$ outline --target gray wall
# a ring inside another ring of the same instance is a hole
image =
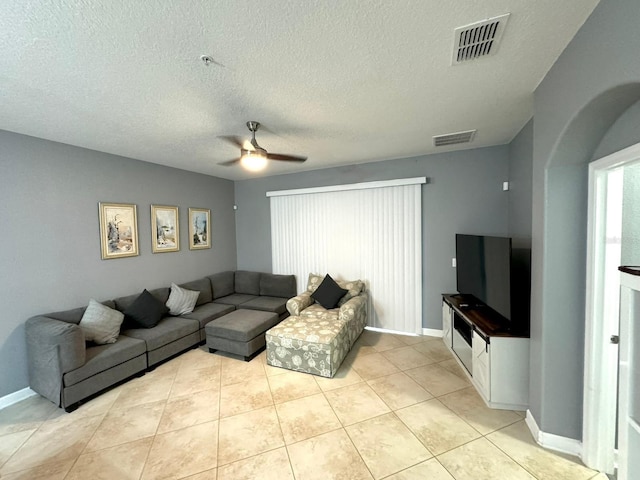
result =
[[[0,131],[0,214],[3,244],[0,250],[0,306],[0,397],[28,386],[23,324],[32,315],[86,305],[90,298],[103,300],[152,288],[195,279],[218,271],[235,268],[236,250],[233,205],[233,182],[7,132]],[[137,204],[140,256],[102,261],[100,255],[98,201]],[[150,204],[179,205],[181,252],[151,254]],[[211,208],[212,212],[213,249],[189,251],[187,239],[187,207]]]
[[[532,212],[531,213],[532,191],[533,138],[533,120],[531,118],[509,145],[509,213],[508,218],[509,234],[513,239],[513,248],[531,248]]]
[[[236,219],[238,254],[238,268],[271,271],[271,239],[269,199],[264,195],[270,191],[424,176],[430,181],[422,187],[423,225],[423,324],[424,328],[441,329],[441,293],[455,291],[455,271],[451,266],[451,260],[455,255],[455,233],[506,235],[508,231],[508,193],[502,191],[502,182],[508,180],[508,146],[494,147],[371,163],[292,174],[240,181],[235,184],[236,201],[238,208]],[[331,228],[329,224],[320,228]]]
[[[531,355],[530,380],[530,411],[542,431],[578,440],[582,438],[585,279],[586,275],[587,167],[607,131],[626,110],[640,99],[640,63],[628,60],[637,57],[640,45],[636,22],[640,15],[640,2],[633,0],[605,1],[601,2],[559,58],[535,92],[533,150]],[[625,141],[636,143],[640,138],[633,132]]]

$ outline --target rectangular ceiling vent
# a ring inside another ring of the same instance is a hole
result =
[[[446,146],[471,142],[473,140],[477,130],[470,130],[455,133],[433,136],[434,146],[438,147],[441,146]]]
[[[500,40],[507,23],[510,14],[508,13],[503,15],[465,26],[456,28],[454,32],[455,36],[452,63],[454,65],[459,64],[482,57],[495,54],[498,48]]]

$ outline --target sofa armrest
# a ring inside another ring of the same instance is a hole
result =
[[[30,385],[32,389],[60,406],[61,400],[62,378],[65,373],[80,367],[86,362],[86,351],[84,334],[78,325],[42,316],[29,318],[25,325],[25,332],[27,347],[28,366]]]
[[[368,294],[364,292],[359,295],[350,299],[340,307],[338,316],[339,320],[350,321],[356,318],[364,318],[366,315],[366,307],[368,299]]]
[[[313,304],[314,300],[311,296],[311,292],[304,292],[291,298],[287,301],[286,306],[288,311],[291,316],[299,316],[301,311]]]

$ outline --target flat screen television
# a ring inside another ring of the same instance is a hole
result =
[[[512,248],[512,239],[507,237],[469,235],[464,234],[456,234],[456,270],[457,290],[471,307],[475,303],[488,306],[507,320],[507,328],[511,333],[529,335],[530,303],[531,253],[529,248]]]
[[[512,319],[511,291],[512,275],[512,249],[511,238],[503,237],[456,234],[456,265],[457,291],[464,296],[471,296],[494,310],[508,320]]]

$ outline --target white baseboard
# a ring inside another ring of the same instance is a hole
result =
[[[443,330],[439,329],[435,329],[423,328],[422,330],[422,334],[428,336],[436,337],[441,338],[443,337]]]
[[[0,410],[16,403],[27,398],[38,394],[36,392],[27,387],[23,389],[7,395],[0,397]]]
[[[581,458],[582,450],[582,443],[578,440],[544,432],[540,430],[535,419],[529,410],[527,410],[525,421],[533,437],[538,444],[545,448],[567,454],[579,457]]]

